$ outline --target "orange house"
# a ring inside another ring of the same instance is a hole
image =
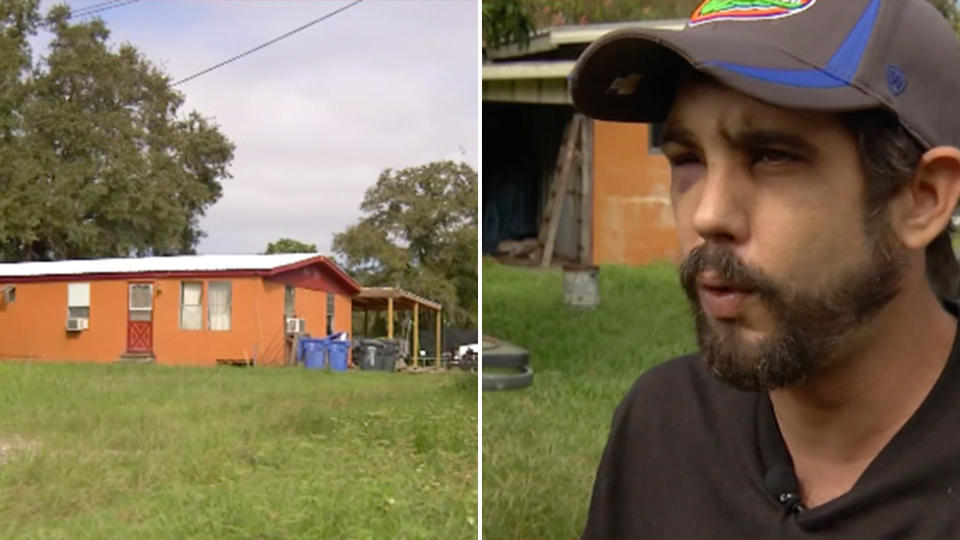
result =
[[[154,362],[165,365],[215,365],[220,361],[280,365],[288,361],[293,330],[319,337],[335,332],[351,333],[352,299],[362,288],[326,257],[310,254],[281,254],[277,255],[211,255],[14,263],[0,265],[0,359],[25,359],[41,361],[113,362],[120,360]]]

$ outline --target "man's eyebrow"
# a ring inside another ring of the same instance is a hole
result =
[[[725,141],[733,147],[743,149],[753,149],[771,146],[781,146],[808,155],[813,156],[818,153],[816,146],[801,136],[789,132],[773,129],[748,128],[735,133],[723,129],[721,134]]]
[[[818,154],[817,147],[807,139],[794,133],[776,129],[752,128],[746,128],[735,132],[725,129],[721,131],[722,138],[731,146],[738,149],[754,149],[772,146],[780,146],[812,157]],[[685,146],[698,146],[698,138],[693,131],[677,123],[667,123],[664,127],[662,138],[662,146],[670,143],[679,144]]]
[[[697,139],[692,131],[680,125],[673,123],[667,123],[664,127],[661,138],[661,146],[669,143],[673,143],[688,146],[696,146]]]

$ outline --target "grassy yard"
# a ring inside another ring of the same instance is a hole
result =
[[[179,368],[148,366],[0,363],[0,538],[172,538],[475,538],[477,525],[477,427],[476,376],[460,374],[321,373],[299,369]]]
[[[535,376],[533,387],[513,392],[485,392],[483,398],[483,526],[484,538],[578,538],[584,526],[593,479],[606,438],[613,410],[638,375],[654,364],[695,348],[691,322],[673,267],[659,264],[644,268],[603,267],[600,273],[601,303],[596,311],[576,311],[562,304],[562,273],[509,267],[483,261],[483,333],[516,343],[530,350]]]

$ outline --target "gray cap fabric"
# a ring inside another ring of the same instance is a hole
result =
[[[960,147],[960,121],[944,109],[953,109],[960,95],[960,45],[948,23],[926,0],[707,0],[696,10],[686,28],[680,31],[633,28],[621,29],[602,36],[583,52],[571,76],[571,93],[575,106],[590,117],[618,121],[649,122],[664,121],[674,95],[678,76],[688,64],[733,88],[762,101],[779,106],[827,111],[844,111],[882,107],[894,112],[904,126],[927,147],[947,145]]]

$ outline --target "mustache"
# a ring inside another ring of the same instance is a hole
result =
[[[697,285],[696,281],[698,276],[702,273],[709,270],[717,273],[734,288],[750,291],[765,299],[771,300],[781,297],[779,288],[762,270],[749,266],[733,253],[731,249],[723,245],[712,242],[706,242],[692,250],[679,267],[680,278],[682,286],[689,298],[693,301],[698,301]]]

